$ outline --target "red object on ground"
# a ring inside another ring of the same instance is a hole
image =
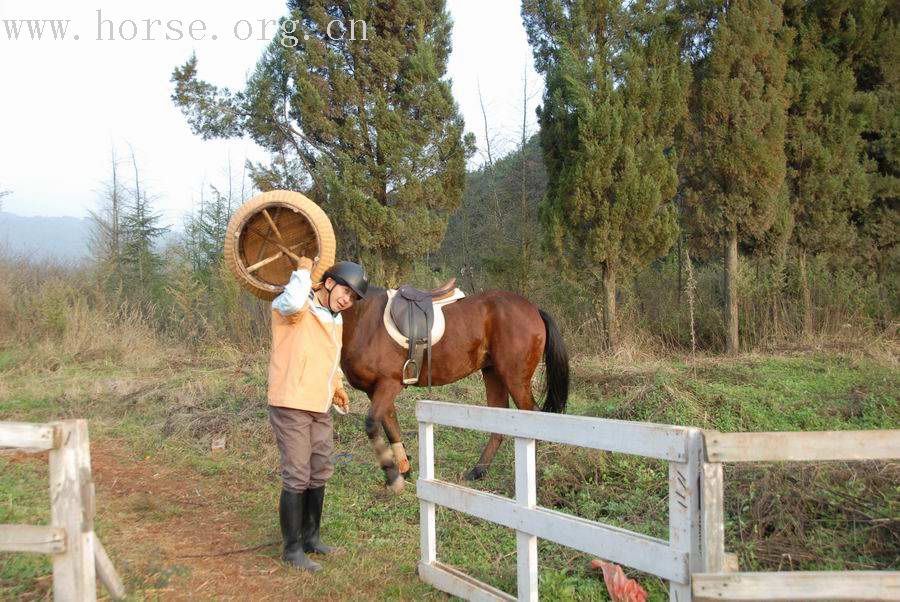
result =
[[[604,581],[610,596],[613,602],[646,602],[647,598],[646,591],[640,586],[638,582],[625,576],[624,572],[620,566],[613,563],[597,559],[593,559],[590,564],[591,568],[597,570],[602,570]]]

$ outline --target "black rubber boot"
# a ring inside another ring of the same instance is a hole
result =
[[[313,489],[307,489],[305,494],[303,518],[301,531],[304,551],[308,553],[327,554],[334,552],[335,548],[321,542],[319,534],[324,500],[325,486]]]
[[[282,560],[295,568],[315,572],[322,570],[322,566],[307,557],[304,551],[301,536],[301,532],[303,521],[305,515],[304,508],[305,493],[298,493],[282,490],[279,506],[279,516],[284,545]]]

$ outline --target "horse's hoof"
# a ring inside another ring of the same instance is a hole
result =
[[[486,473],[486,469],[480,466],[476,466],[465,475],[465,479],[469,481],[475,481],[483,479]]]
[[[394,494],[400,494],[403,490],[405,486],[405,478],[401,475],[396,478],[393,482],[387,484],[387,488]]]

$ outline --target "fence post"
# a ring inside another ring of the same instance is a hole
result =
[[[517,579],[518,593],[517,597],[519,601],[538,602],[538,572],[537,537],[528,533],[517,531]],[[536,476],[535,453],[535,439],[515,437],[515,477],[516,499],[517,503],[528,508],[536,507]]]
[[[53,555],[53,583],[54,599],[58,601],[74,600],[91,602],[96,600],[96,581],[93,520],[94,516],[94,487],[91,476],[87,423],[83,420],[71,420],[56,424],[61,435],[61,446],[49,452],[50,491],[51,501],[51,522],[53,526],[65,529],[67,540],[66,553]]]
[[[435,503],[420,500],[420,562],[429,566],[436,561],[436,524]],[[433,423],[419,422],[419,435],[418,439],[419,453],[419,478],[430,480],[435,479],[434,452],[434,428]]]
[[[669,462],[669,520],[670,526],[669,541],[671,548],[688,553],[688,574],[700,571],[702,560],[700,553],[700,476],[703,440],[701,430],[691,428],[689,432],[687,443],[687,459],[684,463]],[[679,602],[688,602],[692,600],[691,582],[689,577],[686,583],[669,582],[670,599]]]
[[[701,545],[703,561],[702,572],[711,573],[719,573],[724,571],[725,560],[724,541],[724,491],[723,468],[722,463],[713,463],[705,462],[705,454],[702,466],[701,512],[701,530],[702,538]]]

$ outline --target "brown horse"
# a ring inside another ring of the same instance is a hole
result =
[[[569,377],[568,355],[561,334],[550,316],[520,295],[506,291],[491,291],[463,298],[443,307],[446,326],[444,335],[432,352],[432,385],[450,384],[480,369],[484,379],[488,406],[506,408],[510,395],[519,410],[533,410],[536,406],[530,383],[542,356],[545,363],[547,392],[542,410],[560,413],[564,411],[568,395]],[[401,372],[408,353],[389,336],[383,324],[383,315],[388,299],[384,290],[370,287],[370,296],[343,313],[343,345],[341,366],[347,380],[353,387],[368,393],[371,403],[365,422],[366,431],[386,478],[386,483],[393,491],[400,491],[411,470],[403,446],[394,401],[403,388]],[[502,440],[502,435],[492,434],[477,463],[467,475],[470,480],[483,478]],[[427,386],[428,376],[424,367],[416,386]],[[382,426],[390,445],[386,445],[378,432]]]

